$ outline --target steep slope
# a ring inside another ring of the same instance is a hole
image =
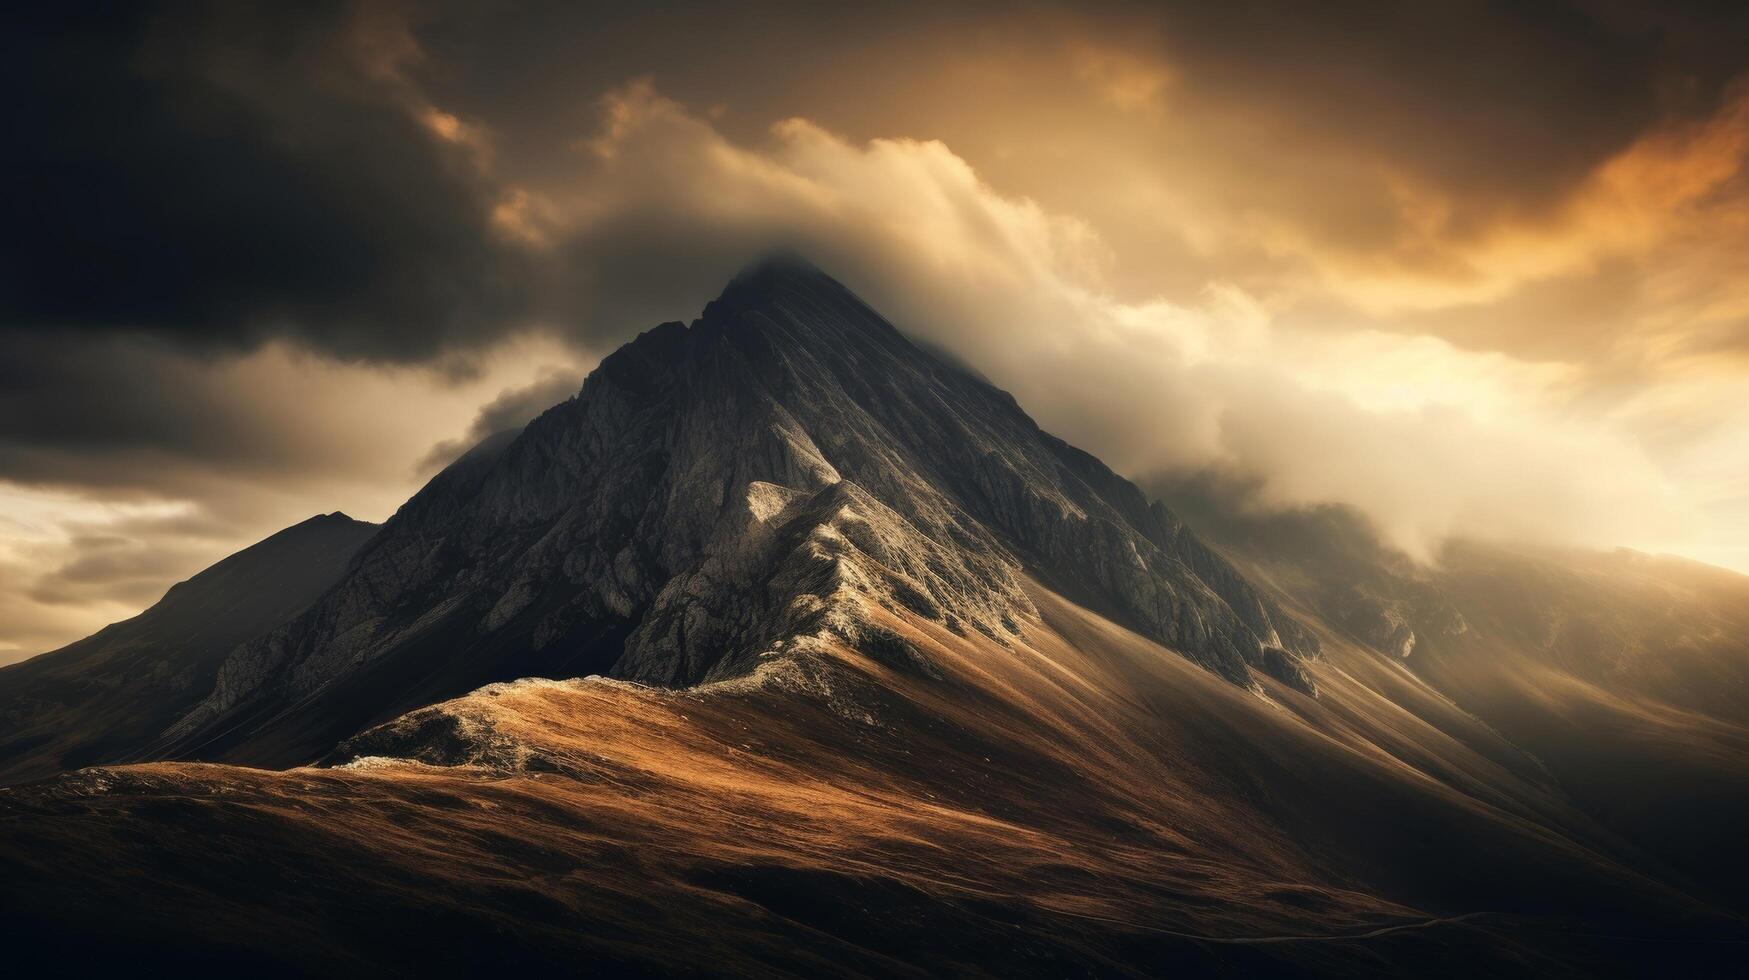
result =
[[[288,621],[340,578],[351,558],[378,527],[337,513],[310,518],[219,562],[169,590],[160,602],[133,619],[111,625],[88,639],[0,670],[0,783],[15,782],[89,764],[128,760],[212,691],[220,663],[238,645]]]
[[[869,624],[903,640],[934,668],[933,675],[880,663],[836,640],[764,661],[753,675],[680,691],[604,679],[514,682],[421,710],[348,741],[332,768],[273,771],[171,763],[86,771],[0,794],[0,929],[18,929],[24,962],[164,969],[234,967],[252,973],[441,975],[522,968],[617,974],[1062,976],[1191,973],[1462,976],[1705,973],[1745,935],[1736,925],[1605,854],[1609,840],[1554,796],[1473,749],[1491,736],[1475,724],[1445,734],[1344,681],[1347,647],[1310,666],[1328,693],[1315,700],[1265,678],[1273,705],[1031,582],[1021,583],[1039,618],[1006,645],[906,610],[870,610]]]
[[[1396,673],[1428,688],[1487,724],[1544,768],[1563,795],[1610,830],[1668,864],[1671,874],[1734,908],[1749,908],[1749,846],[1741,830],[1749,811],[1749,578],[1673,557],[1524,548],[1462,540],[1447,547],[1435,565],[1422,566],[1379,544],[1362,520],[1339,510],[1267,516],[1235,514],[1217,497],[1183,488],[1176,498],[1251,577],[1285,597],[1299,615],[1380,653]]]
[[[836,282],[796,260],[772,260],[741,274],[692,326],[662,324],[603,361],[576,398],[553,409],[461,473],[446,474],[395,514],[340,585],[302,616],[229,657],[212,692],[153,753],[286,765],[311,760],[366,724],[497,679],[594,673],[678,687],[747,673],[764,656],[827,634],[875,656],[907,658],[901,645],[866,627],[865,607],[907,608],[956,632],[1010,643],[1036,615],[1018,582],[1023,572],[1052,583],[1240,686],[1253,685],[1253,670],[1310,690],[1301,659],[1316,653],[1316,640],[1271,605],[1170,515],[1097,461],[1042,432],[1006,394],[920,350]]]

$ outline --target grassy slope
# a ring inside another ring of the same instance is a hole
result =
[[[1272,687],[1272,703],[1240,691],[1134,634],[1040,590],[1041,619],[1013,649],[887,617],[943,674],[895,673],[849,653],[687,693],[595,681],[496,686],[355,741],[352,752],[413,754],[441,764],[367,759],[344,768],[270,771],[166,764],[93,771],[0,794],[0,921],[30,936],[33,957],[120,955],[131,963],[213,966],[215,956],[313,971],[326,961],[391,971],[577,962],[658,971],[1058,974],[1228,967],[1272,971],[1525,972],[1707,962],[1734,925],[1642,873],[1633,851],[1575,807],[1499,737],[1388,664],[1339,642],[1318,669],[1320,701]]]

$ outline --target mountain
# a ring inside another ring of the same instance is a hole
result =
[[[469,452],[406,503],[298,613],[238,641],[138,752],[153,763],[95,767],[0,791],[0,925],[19,968],[326,974],[474,973],[518,968],[611,974],[1137,976],[1174,972],[1311,975],[1729,975],[1748,935],[1739,842],[1749,744],[1735,687],[1749,661],[1744,580],[1652,560],[1459,549],[1442,568],[1415,567],[1339,514],[1255,518],[1191,493],[1178,498],[1200,532],[1091,457],[1042,432],[1006,394],[915,346],[843,287],[805,263],[782,259],[748,269],[694,323],[659,325],[604,360],[575,398]]]
[[[1335,508],[1264,516],[1225,504],[1234,495],[1204,486],[1162,486],[1247,574],[1308,615],[1397,660],[1404,671],[1501,733],[1545,767],[1571,800],[1606,826],[1678,869],[1690,882],[1739,907],[1749,903],[1749,842],[1743,839],[1741,818],[1749,812],[1749,577],[1673,557],[1516,547],[1477,541],[1454,541],[1434,565],[1417,564],[1383,546],[1356,516]]]
[[[154,753],[277,766],[311,761],[359,728],[495,680],[596,674],[675,687],[742,676],[785,649],[827,633],[869,654],[902,663],[915,659],[904,643],[871,626],[864,608],[905,609],[955,632],[1010,643],[1036,615],[1022,583],[1030,573],[1178,651],[1233,684],[1254,685],[1253,670],[1310,691],[1301,660],[1317,651],[1313,637],[1263,598],[1171,515],[1099,462],[1041,431],[1006,394],[918,349],[841,285],[795,260],[774,260],[744,272],[694,325],[662,324],[604,360],[577,395],[512,436],[484,444],[435,479],[388,521],[341,583],[295,620],[245,645],[225,660],[212,693],[176,725]]]
[[[351,558],[378,527],[336,513],[312,518],[269,537],[172,587],[161,601],[134,618],[110,626],[84,640],[0,670],[0,784],[35,778],[86,765],[129,760],[202,700],[212,688],[222,661],[238,644],[261,635],[291,618],[340,578]]]

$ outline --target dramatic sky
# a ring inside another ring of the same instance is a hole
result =
[[[1749,570],[1749,6],[1636,2],[1254,3],[1117,5],[643,4],[39,4],[0,23],[0,80],[9,94],[0,265],[0,663],[54,647],[151,604],[170,583],[283,526],[327,510],[379,521],[462,446],[570,395],[598,356],[661,319],[690,319],[740,265],[776,245],[800,249],[911,333],[958,355],[1014,394],[1043,424],[1135,477],[1218,471],[1261,509],[1337,502],[1362,510],[1394,544],[1429,561],[1452,534],[1666,551]]]

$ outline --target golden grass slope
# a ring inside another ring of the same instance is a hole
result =
[[[1735,927],[1727,918],[1649,876],[1631,848],[1566,804],[1532,761],[1403,671],[1333,637],[1317,670],[1317,701],[1268,681],[1260,698],[1035,585],[1038,618],[1010,648],[879,609],[869,614],[914,646],[933,670],[891,668],[839,647],[767,662],[751,677],[679,692],[597,679],[500,684],[402,718],[347,742],[333,767],[274,772],[213,765],[161,764],[91,770],[0,792],[0,913],[32,942],[12,946],[52,966],[70,956],[176,969],[231,966],[280,972],[451,972],[531,966],[621,972],[822,975],[1149,975],[1171,970],[1454,974],[1629,969],[1651,949],[1668,961],[1706,964]]]

